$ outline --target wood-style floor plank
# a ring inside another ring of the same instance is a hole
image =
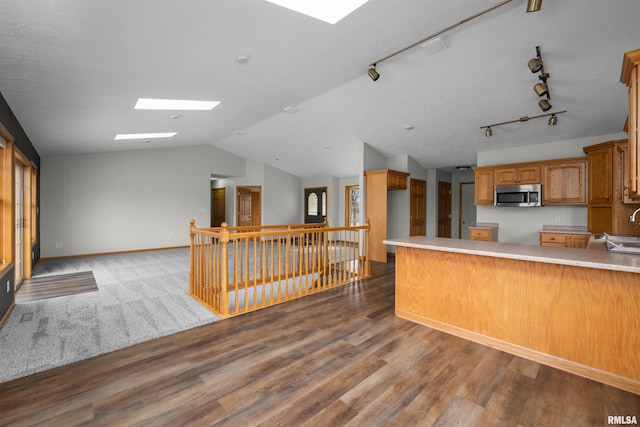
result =
[[[98,287],[93,272],[89,271],[57,275],[36,277],[24,279],[16,294],[16,302],[17,304],[45,299],[97,291]]]
[[[481,426],[605,426],[609,415],[634,415],[640,420],[640,396],[531,362],[394,316],[394,263],[374,264],[371,279],[225,320],[48,371],[0,384],[0,426],[110,426],[114,425],[169,426],[342,426],[476,425]]]

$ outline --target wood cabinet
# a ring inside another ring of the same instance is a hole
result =
[[[561,162],[545,164],[541,167],[542,173],[542,188],[543,196],[542,201],[543,205],[547,205],[560,204],[564,205],[569,204],[579,205],[587,203],[587,188],[586,184],[587,164],[586,158],[578,158],[574,159],[567,159]]]
[[[494,185],[532,184],[540,183],[540,165],[527,165],[523,166],[499,167],[494,170]]]
[[[401,190],[407,188],[407,179],[409,173],[385,169],[383,170],[365,171],[365,201],[366,217],[369,221],[370,225],[369,240],[367,249],[370,260],[380,262],[387,262],[387,248],[383,241],[387,238],[388,206],[388,199],[387,194],[389,190]]]
[[[594,233],[623,234],[635,234],[635,226],[628,219],[632,212],[640,206],[638,202],[628,203],[632,201],[628,196],[628,190],[624,184],[629,182],[624,175],[628,140],[616,140],[590,146],[583,148],[588,157],[588,230]]]
[[[474,168],[475,174],[475,205],[494,205],[494,172],[493,168],[486,168],[478,167]]]
[[[587,203],[586,178],[587,172],[586,157],[573,158],[490,166],[475,167],[475,205],[494,205],[494,186],[499,185],[530,184],[542,184],[543,197],[542,204],[557,205],[578,205]]]
[[[540,245],[543,246],[563,247],[572,248],[587,248],[590,238],[590,234],[579,234],[555,232],[544,232],[540,232]]]
[[[490,227],[486,227],[479,224],[477,227],[469,227],[469,235],[470,240],[481,241],[491,241],[496,242],[498,239],[498,227],[496,226]]]
[[[624,53],[621,75],[621,82],[629,87],[629,113],[625,130],[628,132],[629,144],[629,149],[627,177],[630,185],[630,197],[640,202],[640,137],[638,127],[640,123],[640,113],[638,104],[640,100],[640,49]]]

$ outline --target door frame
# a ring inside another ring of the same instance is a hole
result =
[[[14,180],[13,186],[15,187],[15,171],[17,166],[22,167],[23,185],[23,208],[22,239],[23,243],[22,252],[22,260],[23,264],[22,277],[19,278],[14,275],[14,283],[16,292],[20,286],[23,279],[32,277],[33,261],[33,244],[36,238],[36,216],[35,183],[36,169],[35,165],[31,162],[15,147]],[[16,226],[15,210],[18,200],[18,195],[14,194],[13,208],[14,212],[14,217],[13,226]],[[17,259],[14,259],[15,274],[18,275]],[[15,235],[13,243],[14,251],[17,240],[19,236]],[[14,252],[14,258],[17,254]]]

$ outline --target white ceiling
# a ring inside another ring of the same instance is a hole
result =
[[[476,163],[476,152],[621,132],[627,116],[627,89],[619,80],[623,52],[640,48],[640,0],[545,0],[540,12],[525,13],[526,0],[515,0],[441,35],[448,48],[432,54],[418,46],[377,65],[381,78],[375,83],[367,75],[368,64],[500,2],[496,0],[371,0],[334,26],[261,0],[0,0],[0,90],[41,156],[211,144],[245,158],[261,161],[300,177],[358,175],[363,141],[387,156],[409,155],[426,169]],[[539,80],[525,66],[539,44],[549,77],[552,111],[563,110],[557,126],[548,126],[546,118],[497,127],[490,139],[479,126],[541,114],[532,86]],[[182,117],[172,120],[173,112],[133,110],[138,97],[216,100],[222,103],[212,111],[179,113]],[[176,138],[150,141],[113,141],[117,133],[161,132],[178,131]],[[241,66],[235,59],[239,54],[249,54],[250,62]],[[296,105],[300,111],[292,115],[281,110]]]

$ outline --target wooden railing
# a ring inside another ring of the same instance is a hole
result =
[[[190,294],[220,317],[227,317],[258,309],[348,283],[370,275],[370,264],[366,253],[369,225],[353,227],[340,227],[330,228],[326,222],[321,224],[300,224],[265,226],[249,226],[229,227],[225,222],[219,228],[196,228],[193,219],[190,226]]]

